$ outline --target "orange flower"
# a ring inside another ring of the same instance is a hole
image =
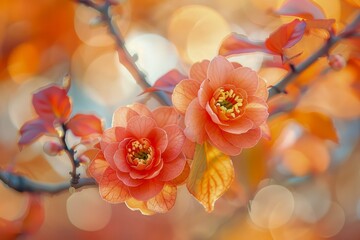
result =
[[[186,163],[186,159],[182,151],[182,149],[185,139],[182,129],[178,126],[179,116],[173,108],[169,107],[160,107],[151,112],[145,105],[139,104],[135,104],[129,107],[121,107],[114,113],[112,127],[104,132],[100,144],[101,151],[98,155],[92,162],[89,168],[90,174],[98,181],[99,185],[100,193],[103,199],[112,203],[127,202],[133,205],[135,201],[144,201],[145,207],[153,211],[163,212],[165,208],[172,207],[175,201],[176,193],[177,178],[184,170]],[[163,203],[154,200],[159,194],[164,196],[160,199],[166,198],[170,201]],[[149,206],[145,206],[149,202]]]
[[[268,94],[265,81],[258,76],[256,72],[248,68],[243,67],[236,63],[231,63],[224,57],[218,56],[210,62],[206,60],[199,63],[195,63],[190,70],[190,79],[183,80],[175,87],[172,98],[173,103],[176,109],[185,115],[185,135],[191,140],[200,144],[207,141],[222,151],[226,154],[234,156],[239,154],[243,148],[249,148],[254,146],[261,137],[262,133],[260,127],[266,121],[268,114],[266,101]]]

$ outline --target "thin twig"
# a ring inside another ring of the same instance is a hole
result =
[[[278,83],[272,87],[269,91],[269,99],[278,94],[285,92],[286,86],[302,73],[305,70],[311,65],[319,58],[328,54],[329,50],[337,43],[341,40],[355,36],[359,33],[354,30],[359,27],[360,21],[360,13],[358,13],[351,23],[339,34],[337,36],[331,35],[325,44],[317,51],[305,60],[300,64],[296,66],[292,66],[291,71]]]
[[[98,5],[90,0],[78,0],[76,1],[94,9],[100,13],[104,22],[105,22],[108,27],[109,31],[113,37],[118,48],[119,59],[121,63],[125,66],[134,78],[138,85],[144,90],[145,90],[151,86],[148,81],[145,74],[142,72],[135,62],[133,58],[126,47],[125,42],[121,33],[119,29],[113,19],[111,11],[112,3],[108,0],[102,5]],[[163,104],[168,106],[172,105],[171,101],[165,93],[160,91],[152,92],[157,100]]]
[[[0,179],[7,185],[11,188],[19,192],[43,193],[50,193],[52,194],[61,192],[70,188],[70,187],[74,187],[76,189],[86,186],[97,185],[96,181],[92,178],[80,178],[77,184],[72,184],[68,182],[56,183],[57,184],[51,183],[44,183],[36,181],[31,180],[28,178],[21,175],[18,175],[11,172],[1,171],[0,169]]]
[[[77,173],[77,167],[79,167],[79,163],[75,158],[75,151],[67,145],[65,138],[66,136],[67,129],[65,125],[64,123],[62,126],[63,134],[60,138],[61,142],[68,157],[72,165],[72,171],[68,173],[71,175],[71,179],[70,183],[72,186],[78,184],[80,178],[80,174]]]

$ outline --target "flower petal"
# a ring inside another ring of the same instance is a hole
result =
[[[261,99],[253,96],[254,97],[248,97],[248,104],[246,105],[245,112],[245,116],[251,120],[254,124],[255,126],[259,126],[263,123],[265,122],[269,115],[267,105],[264,100]]]
[[[223,135],[223,133],[219,127],[213,123],[209,122],[208,121],[205,125],[205,127],[206,131],[209,138],[209,142],[214,146],[224,153],[224,154],[232,156],[235,156],[240,154],[242,149],[231,144]]]
[[[115,153],[113,159],[114,159],[114,163],[119,170],[123,172],[130,172],[131,169],[130,168],[127,162],[126,155],[127,155],[126,146],[131,140],[132,139],[126,139],[120,143],[118,147],[118,149]]]
[[[198,97],[200,105],[204,108],[206,107],[206,105],[210,100],[213,96],[214,92],[216,89],[213,89],[211,88],[209,79],[206,79],[201,85],[199,90],[198,93]]]
[[[126,135],[126,131],[125,128],[121,127],[112,127],[114,128],[110,128],[104,131],[100,142],[101,149],[104,151],[107,145],[114,142],[120,142],[124,139]]]
[[[229,75],[233,70],[233,66],[226,58],[221,56],[216,56],[210,63],[208,69],[207,75],[209,80],[210,80],[209,83],[212,88],[212,89],[216,89],[221,86],[225,84],[229,76]]]
[[[138,200],[145,201],[146,201],[155,196],[163,189],[164,184],[163,182],[152,179],[147,181],[146,181],[142,184],[136,187],[129,187],[129,189],[131,196]]]
[[[250,129],[253,128],[254,125],[252,121],[244,117],[240,117],[239,119],[233,120],[228,124],[230,125],[219,125],[219,128],[225,132],[231,133],[234,134],[241,134],[246,132]]]
[[[185,116],[185,123],[186,127],[184,131],[185,135],[192,141],[197,142],[201,144],[205,141],[206,137],[206,133],[204,127],[204,123],[211,120],[208,115],[205,109],[204,109],[199,105],[198,100],[196,97],[190,104],[186,115]]]
[[[153,118],[156,122],[158,127],[165,127],[166,125],[179,124],[180,119],[180,115],[179,114],[174,108],[175,107],[167,107],[163,106],[165,107],[159,107],[155,109],[152,113],[153,114]]]
[[[193,99],[197,97],[198,91],[200,87],[200,83],[194,80],[193,80],[185,79],[187,80],[182,80],[175,88],[173,92],[172,99],[173,104],[176,109],[182,114],[186,114],[185,113],[189,105]]]
[[[135,116],[137,117],[133,117],[128,123],[126,128],[127,132],[131,134],[133,136],[139,139],[141,138],[148,137],[149,133],[156,127],[156,123],[155,120],[149,117],[145,116]]]
[[[96,157],[94,160],[92,160],[88,168],[88,171],[93,178],[98,182],[100,182],[104,172],[109,166],[108,162],[105,160],[103,154],[100,152]]]
[[[184,169],[186,161],[184,154],[180,154],[176,159],[170,162],[164,162],[164,164],[161,171],[157,177],[157,179],[159,179],[164,182],[173,180],[174,179],[180,175]]]
[[[257,144],[260,139],[262,135],[261,130],[260,128],[254,128],[256,129],[251,129],[245,133],[241,134],[233,134],[224,132],[223,135],[226,140],[232,144],[239,148],[249,148],[253,147]]]
[[[117,171],[117,177],[127,186],[131,187],[135,187],[140,185],[145,181],[142,179],[134,179],[128,174],[130,173],[125,172]]]
[[[118,178],[115,170],[114,170],[109,167],[105,170],[105,171],[101,180],[99,184],[99,191],[102,198],[107,201],[111,203],[120,203],[126,201],[130,196],[128,189]]]
[[[166,130],[168,140],[168,144],[166,150],[162,153],[162,157],[164,162],[168,162],[174,160],[181,153],[186,138],[184,134],[182,129],[179,126],[175,125],[169,125],[164,128],[165,132]]]
[[[152,113],[151,112],[146,105],[139,103],[134,103],[128,107],[130,107],[130,108],[139,114],[139,115],[144,116],[152,117]]]
[[[156,127],[157,128],[153,128],[149,133],[147,137],[150,141],[152,146],[157,149],[160,150],[161,153],[164,152],[168,145],[168,137],[166,131],[163,129]]]
[[[213,110],[210,106],[208,102],[206,105],[206,111],[209,115],[214,123],[220,125],[228,125],[223,123],[222,123],[218,116]]]
[[[112,126],[115,127],[124,127],[124,129],[127,125],[128,120],[135,116],[139,116],[139,114],[135,111],[132,109],[128,107],[120,107],[114,112],[112,122]]]
[[[116,166],[114,162],[114,156],[116,152],[119,148],[119,143],[117,142],[113,143],[111,143],[106,146],[104,150],[104,156],[106,160],[113,169],[116,169]]]
[[[249,68],[245,67],[241,67],[233,70],[230,75],[228,84],[232,84],[236,86],[238,88],[245,90],[248,96],[254,95],[258,88],[259,82],[259,78],[256,72]]]
[[[195,63],[194,63],[190,69],[190,74],[189,72],[190,79],[196,80],[197,81],[201,83],[201,82],[207,78],[207,72],[210,61],[208,60],[203,60],[203,61]]]
[[[147,208],[152,211],[160,213],[165,213],[169,211],[174,205],[176,200],[177,190],[176,186],[175,186],[171,184],[165,184],[161,192],[159,193],[154,197],[148,200],[146,203]]]

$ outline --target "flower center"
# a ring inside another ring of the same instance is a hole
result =
[[[236,94],[233,89],[225,90],[225,89],[221,87],[216,90],[214,94],[211,102],[213,107],[215,107],[213,109],[218,115],[221,120],[225,120],[234,119],[238,116],[239,116],[241,112],[241,108],[243,105],[243,101],[242,97]]]
[[[150,141],[146,138],[142,138],[138,140],[133,140],[128,143],[126,147],[127,149],[127,160],[130,165],[135,168],[139,170],[143,170],[144,169],[149,165],[151,164],[154,156],[154,149],[151,145]]]

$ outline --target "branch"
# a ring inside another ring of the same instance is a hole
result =
[[[332,35],[330,37],[327,41],[325,45],[297,66],[291,66],[291,71],[278,83],[272,87],[269,91],[269,99],[280,93],[284,93],[287,85],[291,82],[301,73],[305,70],[311,65],[319,58],[328,54],[330,48],[343,39],[352,37],[357,35],[356,29],[360,23],[360,13],[358,13],[351,23],[347,25],[347,26],[341,33],[336,36]]]
[[[77,184],[72,184],[68,181],[66,182],[53,184],[40,182],[31,180],[23,176],[19,175],[9,172],[0,170],[0,180],[2,181],[11,188],[19,192],[43,193],[50,193],[52,194],[61,192],[70,188],[70,187],[74,187],[76,189],[86,186],[97,185],[96,181],[92,178],[80,178]]]
[[[94,9],[100,13],[104,22],[105,22],[108,27],[109,31],[113,37],[118,48],[119,59],[122,64],[126,67],[134,78],[137,84],[144,90],[145,90],[151,86],[147,80],[145,75],[139,68],[136,64],[133,58],[125,46],[125,42],[122,35],[117,26],[112,18],[111,9],[112,5],[111,1],[107,0],[105,2],[103,5],[96,4],[90,0],[78,0],[76,1]],[[168,97],[164,92],[153,92],[156,99],[163,104],[168,106],[172,105],[171,101]]]
[[[67,144],[65,139],[66,135],[67,129],[65,124],[62,125],[63,134],[60,138],[60,140],[64,148],[64,150],[69,158],[70,162],[71,160],[72,167],[72,171],[70,172],[69,173],[71,177],[71,181],[70,182],[71,186],[73,186],[79,183],[80,175],[81,174],[77,174],[77,167],[79,167],[79,162],[74,158],[75,153],[73,149],[69,148]]]

